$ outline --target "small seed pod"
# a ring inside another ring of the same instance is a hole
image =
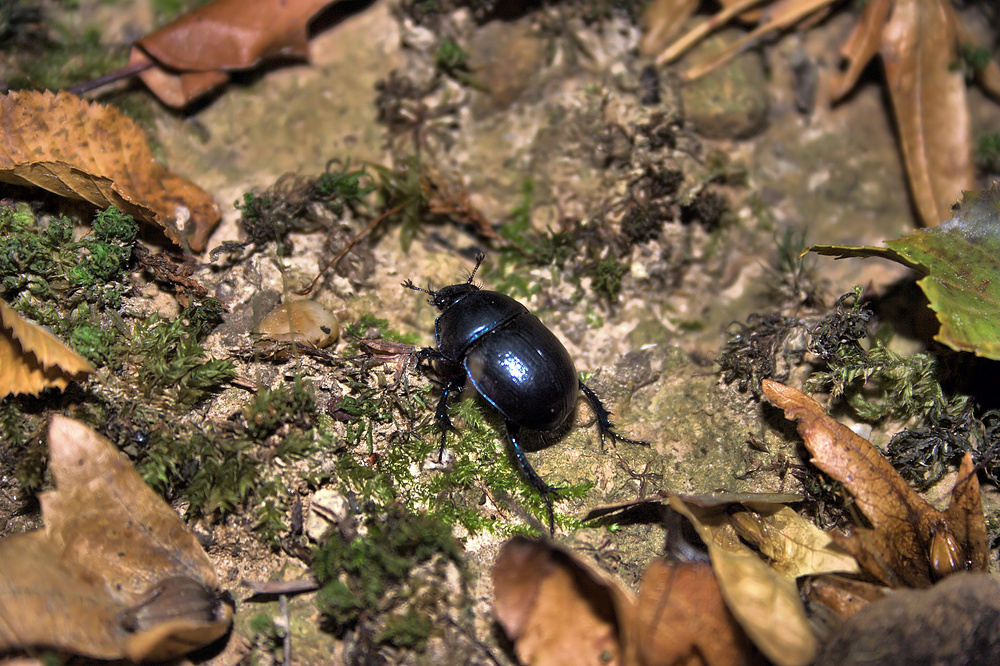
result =
[[[339,322],[336,316],[317,302],[309,300],[300,300],[278,306],[263,319],[259,326],[259,333],[265,338],[279,342],[294,342],[313,347],[322,348],[330,346],[339,336]]]

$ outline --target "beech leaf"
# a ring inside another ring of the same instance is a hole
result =
[[[856,528],[850,537],[836,539],[872,575],[889,586],[929,587],[935,579],[958,569],[985,570],[985,525],[978,525],[982,520],[981,498],[970,457],[965,461],[947,514],[938,511],[915,492],[872,444],[826,414],[821,405],[796,389],[765,379],[762,384],[764,395],[774,404],[785,411],[786,418],[794,420],[815,465],[843,485],[855,499],[856,504],[871,524],[873,529]]]
[[[211,561],[174,511],[144,483],[129,461],[109,441],[81,423],[57,415],[52,418],[49,435],[50,465],[57,489],[40,495],[45,529],[0,540],[0,612],[0,652],[21,648],[52,648],[103,659],[169,660],[217,640],[229,630],[233,609],[224,600]]]
[[[818,649],[818,642],[812,631],[793,579],[780,574],[766,563],[753,551],[741,542],[724,512],[715,508],[705,509],[687,504],[678,496],[672,496],[669,501],[672,508],[690,521],[708,548],[714,571],[727,606],[753,642],[768,659],[778,666],[805,666],[815,659]]]
[[[137,41],[132,50],[130,65],[152,60],[154,66],[140,73],[140,77],[153,93],[166,104],[178,108],[228,81],[230,71],[250,69],[268,58],[287,57],[306,59],[308,55],[308,22],[323,8],[340,0],[216,0],[191,11]]]
[[[840,258],[876,256],[896,261],[925,274],[918,284],[924,292],[941,325],[935,339],[956,350],[973,352],[977,355],[992,359],[1000,359],[1000,184],[994,183],[990,190],[966,192],[961,203],[949,219],[937,227],[923,230],[885,243],[886,248],[819,245],[812,247],[811,251]]]
[[[68,93],[21,91],[0,95],[0,182],[38,187],[65,197],[86,201],[101,209],[114,205],[135,218],[159,227],[172,242],[183,245],[179,223],[188,231],[188,244],[195,252],[204,249],[209,234],[220,218],[219,209],[209,194],[191,182],[169,171],[155,161],[146,136],[141,128],[115,108],[88,102]]]
[[[42,327],[26,321],[5,303],[0,302],[0,399],[12,394],[37,394],[49,387],[64,389],[72,379],[77,379],[95,371],[90,363]]]

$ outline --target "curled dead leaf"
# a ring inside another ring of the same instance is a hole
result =
[[[714,508],[706,509],[687,504],[677,495],[670,498],[670,506],[690,521],[708,548],[714,571],[727,606],[753,642],[770,661],[779,666],[804,666],[814,661],[818,648],[818,642],[812,631],[793,579],[782,575],[768,565],[754,552],[742,542],[724,512]]]
[[[219,209],[209,194],[191,182],[169,171],[155,161],[146,136],[141,128],[115,108],[88,102],[68,93],[22,91],[0,95],[0,182],[38,187],[65,197],[86,201],[102,209],[113,204],[136,219],[158,226],[173,243],[183,245],[180,223],[192,249],[198,251],[204,249],[208,236],[220,218]]]
[[[45,529],[0,540],[0,547],[0,652],[19,648],[48,647],[102,659],[163,660],[174,658],[218,639],[230,629],[233,608],[226,602],[210,560],[175,512],[146,485],[128,460],[107,440],[83,424],[61,416],[53,416],[49,435],[50,465],[57,488],[40,496]]]
[[[845,486],[874,529],[855,528],[850,537],[835,536],[836,541],[856,558],[868,573],[889,586],[928,587],[936,579],[956,569],[985,570],[986,541],[979,489],[970,456],[964,460],[948,512],[939,512],[916,493],[872,444],[826,414],[821,405],[796,389],[765,379],[762,384],[764,395],[774,404],[785,411],[786,417],[795,421],[815,465]]]
[[[0,302],[0,399],[12,394],[39,394],[43,389],[52,387],[62,389],[66,387],[70,381],[95,372],[90,363],[46,330],[23,319],[5,303]]]

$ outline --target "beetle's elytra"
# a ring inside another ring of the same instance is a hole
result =
[[[579,379],[573,360],[560,340],[519,302],[502,293],[480,289],[472,281],[485,256],[480,254],[468,281],[433,290],[417,287],[408,279],[403,287],[427,293],[433,305],[442,311],[435,324],[436,348],[424,348],[417,353],[420,362],[435,361],[445,377],[444,387],[436,409],[436,418],[441,429],[441,448],[443,452],[448,430],[453,428],[448,413],[448,396],[462,391],[468,379],[480,395],[504,416],[509,443],[517,465],[529,483],[542,494],[549,512],[550,531],[555,531],[552,501],[558,491],[543,481],[529,463],[518,439],[522,430],[552,431],[561,427],[572,413],[581,390],[595,411],[602,444],[607,436],[627,442],[640,443],[615,433],[607,411],[596,394]]]

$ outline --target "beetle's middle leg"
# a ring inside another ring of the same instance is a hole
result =
[[[634,440],[617,433],[614,429],[614,425],[610,419],[610,413],[605,407],[597,395],[585,384],[581,380],[580,385],[580,389],[584,394],[591,406],[595,414],[601,438],[602,450],[605,443],[606,437],[610,436],[614,439],[623,442],[648,446],[648,442],[638,440]]]
[[[554,517],[553,500],[559,497],[558,489],[549,485],[541,479],[528,460],[519,441],[521,426],[513,422],[509,419],[505,419],[506,430],[514,458],[520,471],[531,487],[540,493],[546,504],[549,521],[550,534],[554,534]]]

